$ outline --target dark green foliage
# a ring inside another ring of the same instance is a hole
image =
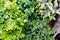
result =
[[[47,24],[50,20],[54,19],[55,20],[54,16],[57,14],[59,14],[59,10],[54,10],[53,7],[57,7],[58,4],[57,1],[58,0],[54,1],[49,0],[46,5],[44,2],[45,1],[39,0],[0,0],[0,39],[3,40],[53,40],[52,36],[49,36],[55,32],[55,31],[50,28]]]

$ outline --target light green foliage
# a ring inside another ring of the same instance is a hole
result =
[[[25,36],[25,34],[23,34],[22,29],[25,24],[29,20],[27,18],[28,17],[27,14],[24,13],[21,8],[22,7],[20,3],[20,6],[16,2],[19,2],[16,0],[14,1],[12,0],[12,1],[9,1],[9,0],[3,0],[4,1],[0,0],[0,6],[1,8],[0,8],[0,39],[2,39],[2,40],[19,40],[20,38],[23,38]],[[21,7],[20,6],[21,6]],[[26,18],[25,18],[26,17]]]
[[[53,4],[54,2],[55,7],[58,5],[56,1],[54,1],[52,4],[51,1],[53,0],[48,0],[48,1],[47,5],[44,4],[42,0],[0,0],[0,39],[3,40],[53,40],[52,36],[49,36],[55,32],[55,31],[52,30],[47,24],[50,20],[54,19],[55,20],[54,16],[57,14],[55,13],[59,14],[59,10],[54,10],[53,8]],[[52,17],[51,14],[54,14]],[[57,4],[56,6],[55,3]]]

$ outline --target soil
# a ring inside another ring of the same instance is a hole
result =
[[[56,20],[51,20],[48,24],[52,29],[56,30],[57,35],[53,34],[55,35],[52,36],[56,35],[55,36],[54,38],[56,39],[54,40],[59,40],[60,38],[60,15],[57,15],[55,16]]]

